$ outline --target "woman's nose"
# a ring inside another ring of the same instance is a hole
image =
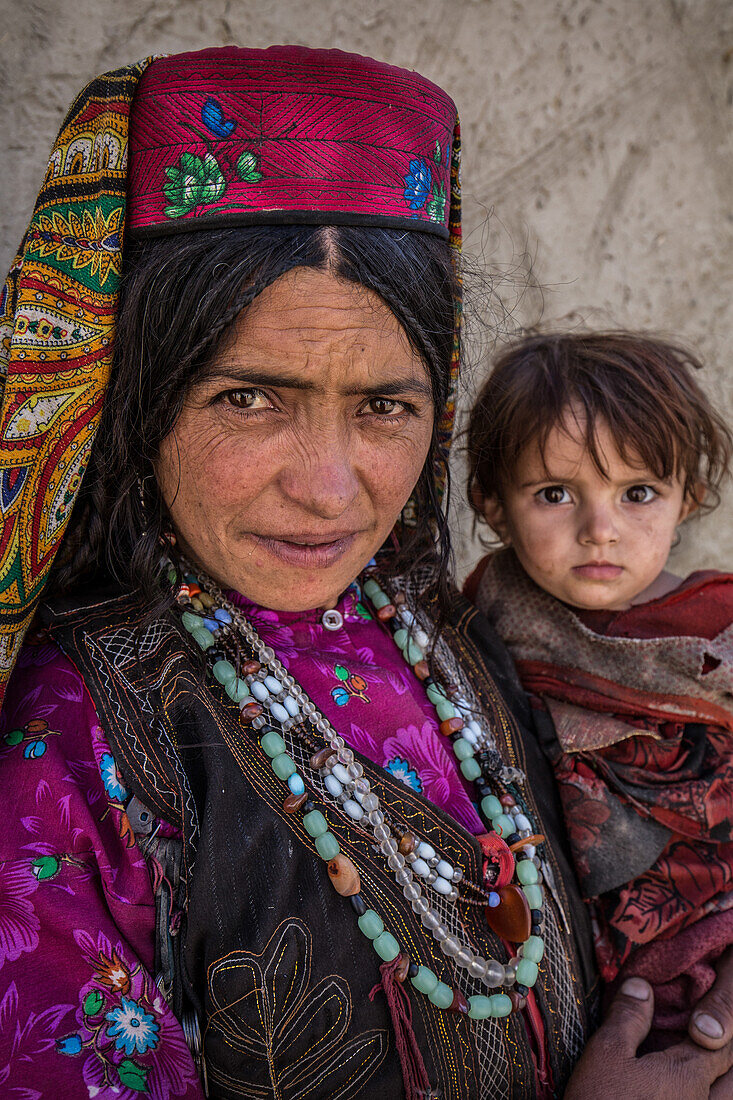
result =
[[[342,516],[359,494],[360,482],[354,463],[349,440],[330,435],[311,438],[306,449],[297,448],[282,471],[280,481],[282,490],[290,501],[325,520],[334,520]]]
[[[582,517],[578,540],[585,545],[594,545],[598,546],[614,544],[619,541],[619,534],[611,506],[604,504],[596,504],[585,509]]]

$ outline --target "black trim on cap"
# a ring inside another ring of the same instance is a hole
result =
[[[127,235],[137,238],[151,238],[178,233],[257,224],[284,225],[339,225],[368,226],[429,233],[447,240],[449,236],[448,228],[442,223],[417,218],[342,212],[263,210],[249,211],[244,210],[219,214],[213,213],[194,218],[175,219],[142,227],[127,227]]]

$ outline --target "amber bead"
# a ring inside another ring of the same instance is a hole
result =
[[[485,917],[488,927],[497,935],[513,943],[522,943],[529,937],[531,930],[531,917],[529,904],[521,888],[513,884],[509,884],[495,889],[500,898],[500,904],[495,907],[488,906],[485,910]]]
[[[501,796],[499,800],[502,806],[506,807],[510,807],[515,805],[515,798],[510,794],[506,793]]]
[[[393,618],[396,614],[396,607],[392,604],[387,604],[377,610],[377,616],[380,621],[387,621]]]
[[[429,677],[430,673],[428,665],[425,660],[419,660],[413,667],[413,671],[418,678],[423,681]]]
[[[44,732],[48,729],[48,722],[42,719],[32,719],[26,724],[25,728],[27,732],[32,734]]]
[[[447,737],[462,730],[464,726],[464,721],[458,716],[443,720],[440,724],[439,729],[441,734]]]
[[[199,598],[205,609],[210,609],[215,605],[215,601],[213,597],[207,593],[203,592],[199,592]]]
[[[325,766],[327,762],[334,754],[334,750],[330,747],[324,747],[312,755],[309,762],[311,768],[315,770],[319,770]]]
[[[263,713],[263,708],[261,704],[255,701],[247,703],[241,708],[240,716],[243,723],[248,724],[256,717],[257,717]]]
[[[520,995],[516,991],[512,990],[508,995],[512,1003],[512,1012],[520,1012],[526,1007],[527,1001],[526,997]]]
[[[340,852],[330,860],[327,866],[327,871],[335,890],[342,896],[347,897],[353,896],[359,893],[361,887],[359,874],[353,862]]]
[[[399,851],[403,856],[406,856],[413,852],[416,846],[417,841],[413,834],[408,831],[403,834],[397,846]]]
[[[249,675],[254,675],[261,669],[261,663],[253,659],[249,659],[242,662],[239,667],[239,674],[241,677],[245,677]]]
[[[405,953],[401,953],[399,957],[398,964],[395,969],[395,976],[400,983],[404,983],[408,977],[411,964],[410,956]]]
[[[544,835],[540,834],[533,834],[509,845],[511,851],[516,851],[530,845],[536,847],[545,841]]]
[[[469,1007],[467,999],[459,990],[455,989],[453,992],[453,1000],[448,1010],[454,1012],[461,1014],[467,1014]]]
[[[305,794],[297,795],[291,794],[283,801],[283,808],[286,813],[291,814],[295,813],[304,805],[307,800],[307,795]]]
[[[395,595],[394,599],[394,603],[398,605],[402,605],[406,602],[406,598],[404,594],[400,592]]]

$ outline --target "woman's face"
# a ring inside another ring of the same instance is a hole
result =
[[[156,475],[182,549],[221,584],[268,608],[293,611],[332,606],[386,539],[418,479],[429,451],[434,413],[429,375],[396,319],[375,293],[314,269],[296,268],[272,283],[240,317],[206,377],[191,388],[175,428],[162,442]]]

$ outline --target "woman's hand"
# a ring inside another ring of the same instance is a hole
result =
[[[662,1052],[637,1057],[637,1049],[650,1030],[653,1013],[653,992],[648,983],[638,978],[628,979],[613,1002],[604,1022],[588,1043],[565,1092],[565,1100],[709,1100],[733,1100],[733,1074],[728,1073],[733,1063],[733,959],[729,954],[718,969],[718,979],[714,987],[698,1005],[690,1026],[695,1042],[689,1039]],[[717,1030],[721,1033],[716,1037],[708,1032]]]

